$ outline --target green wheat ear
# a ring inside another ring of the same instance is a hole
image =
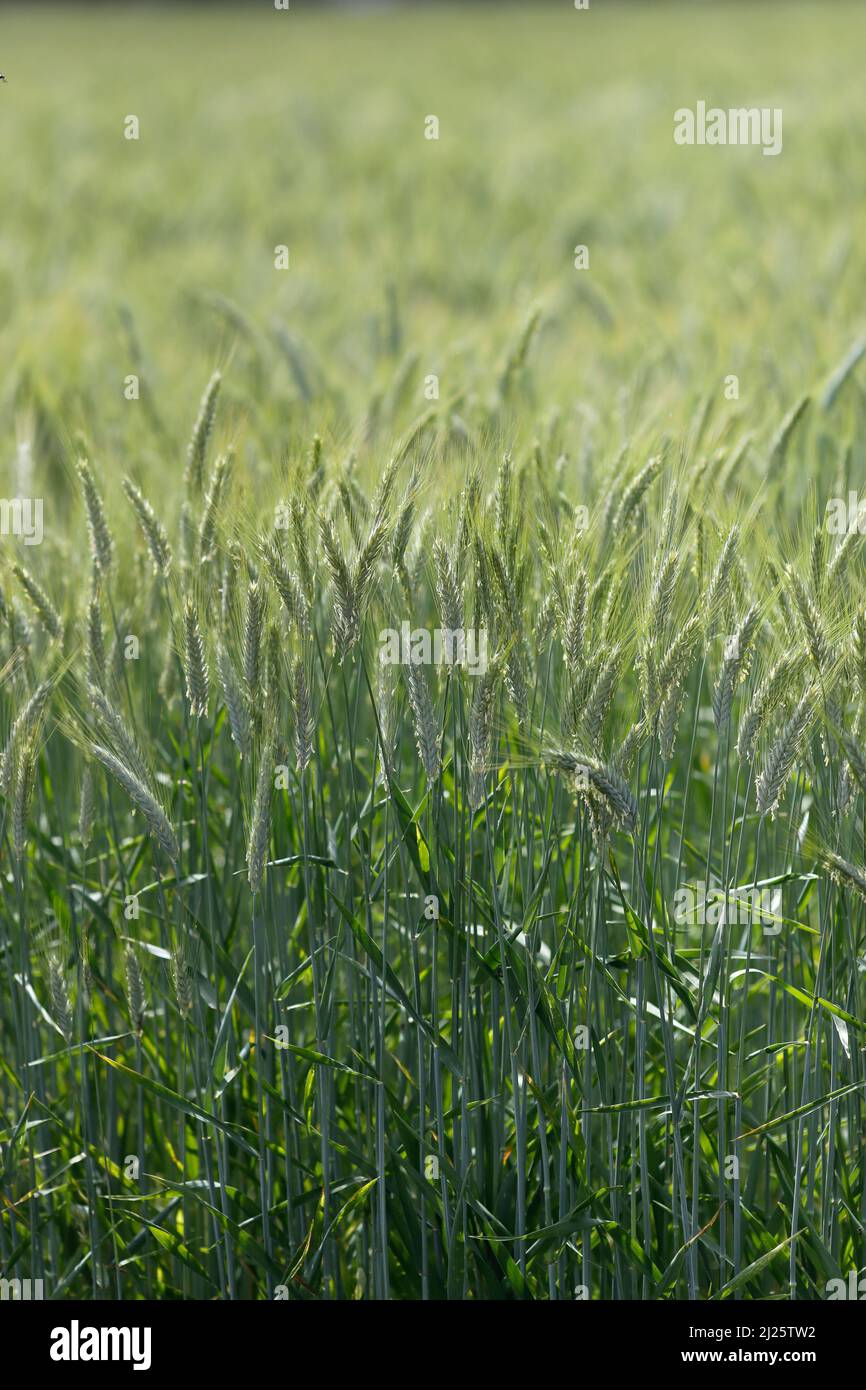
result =
[[[154,571],[164,579],[168,577],[171,568],[172,552],[167,533],[151,505],[131,479],[127,478],[123,480],[123,487],[141,529],[149,550]]]
[[[184,662],[186,677],[186,688],[191,714],[194,718],[207,715],[209,690],[209,675],[197,610],[194,601],[188,596],[184,605]]]
[[[218,397],[221,385],[221,374],[215,370],[208,383],[202,397],[187,451],[185,482],[191,495],[199,495],[202,490],[207,451],[213,427]]]
[[[161,805],[154,794],[124,762],[109,750],[98,744],[91,743],[88,750],[117,781],[143,816],[150,833],[172,863],[176,864],[179,858],[179,845],[174,831]]]
[[[58,642],[62,639],[64,630],[61,618],[48,596],[26,568],[17,562],[12,565],[12,570],[33,607],[41,624],[50,638]]]

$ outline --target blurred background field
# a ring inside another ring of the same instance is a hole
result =
[[[862,323],[863,247],[864,9],[852,4],[597,5],[582,14],[565,5],[274,10],[268,6],[4,7],[0,18],[3,215],[0,224],[0,417],[7,459],[22,410],[35,410],[39,457],[49,469],[68,445],[59,432],[83,428],[110,470],[135,462],[149,476],[173,475],[189,429],[190,404],[215,366],[225,367],[231,423],[261,466],[326,418],[340,443],[359,445],[399,386],[401,414],[423,409],[422,378],[436,372],[443,398],[487,404],[502,357],[534,305],[543,311],[535,353],[537,404],[679,422],[730,372],[740,375],[740,412],[770,432],[792,399],[833,366]],[[697,101],[784,108],[784,149],[777,159],[752,148],[684,149],[673,143],[673,111]],[[127,372],[141,373],[142,401],[132,408],[121,391]],[[276,244],[289,245],[291,269],[274,271]],[[590,271],[573,269],[577,243],[590,247]],[[127,114],[140,118],[139,141],[122,138]],[[440,120],[439,142],[423,139],[427,114]]]

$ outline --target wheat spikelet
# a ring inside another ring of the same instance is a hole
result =
[[[476,680],[470,714],[469,728],[470,736],[470,780],[469,803],[473,812],[483,803],[486,794],[485,777],[491,760],[493,716],[498,678],[496,671],[492,667]]]
[[[315,433],[312,438],[307,458],[307,466],[310,491],[314,497],[319,493],[324,476],[323,441],[319,434]]]
[[[58,954],[52,951],[48,956],[47,963],[48,982],[52,1016],[64,1038],[68,1043],[72,1035],[72,1015],[66,974]]]
[[[637,824],[638,808],[633,796],[624,780],[615,768],[605,765],[594,758],[566,750],[550,750],[543,757],[545,765],[560,773],[580,795],[599,802],[611,818],[629,831],[634,831]]]
[[[710,626],[715,620],[719,607],[727,597],[732,571],[734,567],[740,535],[739,527],[735,524],[730,529],[726,537],[702,600],[702,617],[705,625]]]
[[[296,575],[289,570],[276,550],[272,546],[265,551],[266,565],[285,609],[290,623],[296,627],[301,634],[307,633],[309,626],[309,614],[307,602],[302,585]]]
[[[329,518],[323,515],[320,519],[320,532],[325,562],[334,592],[333,597],[334,607],[332,632],[336,654],[341,661],[360,637],[360,616],[354,583],[347,567],[333,523]]]
[[[354,546],[360,551],[362,543],[362,525],[366,521],[367,511],[366,502],[356,485],[354,485],[350,477],[343,477],[336,482],[337,492],[351,535]]]
[[[188,447],[185,474],[185,481],[188,491],[195,496],[201,493],[208,445],[213,426],[218,396],[221,384],[221,374],[216,370],[212,375],[201,399],[199,410]]]
[[[190,713],[194,719],[207,714],[209,690],[209,677],[203,642],[196,607],[192,599],[189,595],[184,604],[184,664],[187,696],[190,704]]]
[[[506,358],[499,381],[499,390],[502,397],[507,395],[516,377],[526,364],[530,346],[538,328],[541,316],[540,309],[535,308],[529,314],[522,330]]]
[[[613,533],[615,537],[622,537],[633,523],[636,514],[649,489],[661,470],[662,461],[660,457],[652,457],[624,492],[613,519]]]
[[[824,586],[827,570],[827,534],[820,526],[814,533],[811,550],[811,575],[813,592],[816,602],[820,602]]]
[[[188,1018],[193,1008],[193,1002],[192,973],[182,945],[172,947],[170,965],[171,977],[179,1012],[184,1019]]]
[[[464,625],[463,600],[456,572],[446,545],[441,538],[437,538],[432,549],[435,568],[436,590],[442,622],[445,629],[454,632],[462,630]]]
[[[389,460],[384,469],[379,483],[373,496],[372,509],[374,524],[388,515],[395,487],[401,461],[396,455]]]
[[[315,577],[308,546],[305,511],[298,498],[294,497],[291,502],[290,513],[292,542],[301,582],[308,605],[312,606],[315,596]]]
[[[782,790],[792,770],[799,746],[811,719],[816,692],[810,687],[804,694],[769,750],[763,768],[756,781],[756,801],[759,815],[774,814],[779,802]]]
[[[230,483],[232,463],[231,453],[219,455],[214,466],[199,528],[198,543],[199,556],[202,563],[208,563],[214,556],[217,540],[217,525],[222,505]]]
[[[397,461],[401,461],[408,456],[411,451],[418,443],[426,429],[432,425],[436,418],[436,410],[431,407],[420,415],[412,424],[398,443],[394,455]]]
[[[96,487],[88,460],[80,458],[77,464],[77,472],[81,485],[85,503],[93,564],[100,576],[107,575],[111,567],[114,545],[105,515],[103,501]]]
[[[494,494],[494,522],[496,540],[502,554],[507,552],[511,528],[512,488],[512,461],[510,453],[505,453],[498,470]]]
[[[859,741],[850,731],[839,729],[838,734],[838,739],[845,753],[846,765],[849,770],[862,790],[866,791],[866,753]]]
[[[474,610],[476,623],[480,622],[488,628],[493,628],[496,610],[486,549],[482,538],[476,533],[473,546],[474,590]]]
[[[658,727],[659,748],[663,762],[670,762],[673,757],[677,735],[685,703],[687,689],[684,679],[674,682],[663,695],[662,702],[659,710]]]
[[[392,564],[398,574],[404,566],[405,554],[410,541],[415,518],[415,492],[410,488],[407,493],[397,518],[392,534],[390,551]]]
[[[15,858],[20,865],[25,852],[27,840],[27,820],[35,782],[38,745],[35,730],[29,736],[19,749],[15,771],[12,821],[13,825],[13,850]]]
[[[677,550],[671,550],[668,554],[663,554],[654,571],[649,599],[646,633],[652,640],[664,627],[668,618],[679,574],[680,558]]]
[[[311,704],[309,687],[304,663],[300,655],[295,658],[292,671],[291,686],[291,696],[294,725],[294,739],[297,767],[299,772],[303,773],[308,765],[312,756],[315,725]]]
[[[727,727],[730,720],[734,694],[737,685],[747,673],[750,651],[757,629],[759,613],[756,605],[752,605],[727,646],[719,676],[713,691],[712,702],[716,728],[718,732]]]
[[[818,671],[825,671],[832,658],[832,650],[824,629],[820,613],[793,568],[788,565],[785,574],[806,639],[807,648]]]
[[[371,597],[377,566],[385,550],[388,538],[389,523],[384,513],[376,516],[368,537],[356,560],[352,575],[352,583],[355,594],[355,601],[359,614],[363,614]]]
[[[99,744],[91,742],[88,750],[118,782],[144,817],[150,833],[173,864],[177,864],[179,857],[179,846],[173,829],[162,807],[145,783],[111,751]]]
[[[811,402],[811,398],[807,395],[801,398],[787,413],[783,419],[771,443],[768,469],[769,473],[782,466],[786,456],[789,444],[797,426],[804,416],[807,409]]]
[[[577,573],[567,593],[561,631],[561,638],[564,664],[567,671],[572,674],[578,671],[583,663],[583,658],[587,601],[587,578],[585,570],[581,568]]]
[[[544,598],[538,613],[536,628],[536,636],[537,646],[539,650],[545,647],[556,631],[557,625],[557,603],[556,596],[552,593],[548,593]]]
[[[122,716],[101,690],[94,686],[88,686],[88,695],[95,712],[109,736],[109,741],[137,778],[146,786],[150,784],[150,775],[145,759],[135,738],[127,726]]]
[[[588,665],[582,664],[577,672],[571,674],[566,684],[562,718],[563,731],[568,741],[573,742],[577,735],[594,683],[594,670]]]
[[[106,685],[106,658],[101,610],[98,591],[94,584],[88,604],[87,633],[87,664],[88,682],[101,689]]]
[[[778,572],[770,559],[766,563],[767,574],[784,621],[785,632],[792,645],[797,643],[800,633],[800,626],[799,621],[793,610],[787,591]]]
[[[519,647],[521,639],[523,617],[518,585],[513,574],[507,570],[496,549],[487,549],[485,553],[490,563],[490,567],[495,583],[499,609],[511,634],[508,658],[505,669],[505,682],[511,698],[517,708],[524,709],[524,703],[515,698],[512,688],[519,689],[523,687],[522,667],[520,662]]]
[[[777,661],[755,690],[740,723],[737,747],[738,757],[742,761],[751,759],[756,741],[765,723],[787,691],[799,665],[797,658],[786,656]]]
[[[265,595],[264,590],[258,581],[253,581],[248,585],[244,633],[243,656],[243,673],[245,690],[250,710],[254,711],[259,708],[261,679],[261,653],[265,614]]]
[[[607,565],[590,589],[589,604],[590,612],[597,621],[601,639],[606,640],[614,617],[622,586],[616,575],[612,565]]]
[[[90,1013],[94,984],[91,962],[90,940],[86,924],[82,929],[80,941],[80,982],[82,1002],[85,1013]]]
[[[122,485],[134,512],[149,550],[153,566],[154,573],[160,575],[163,579],[167,578],[171,567],[172,553],[167,533],[157,517],[151,505],[131,479],[125,478]]]
[[[593,747],[599,747],[605,722],[612,704],[619,672],[621,653],[619,645],[615,645],[607,654],[602,656],[600,663],[596,668],[595,673],[582,716],[582,721],[589,740]]]
[[[27,570],[18,563],[13,563],[12,569],[29,599],[43,627],[51,639],[61,641],[63,634],[62,620],[45,592]]]
[[[563,561],[559,551],[559,547],[543,518],[538,518],[536,522],[541,553],[544,557],[546,578],[552,591],[549,596],[553,601],[558,622],[561,627],[564,623],[566,611],[566,602],[562,571]]]
[[[821,854],[821,858],[834,881],[853,890],[861,898],[866,900],[866,870],[845,859],[833,851],[825,850]]]
[[[435,781],[441,770],[441,760],[439,742],[439,732],[436,722],[427,681],[420,666],[411,662],[404,667],[408,695],[413,721],[417,749],[429,781]]]
[[[839,392],[863,356],[866,351],[866,338],[860,338],[854,342],[840,363],[830,376],[827,381],[821,397],[821,407],[825,412],[830,410]]]
[[[850,643],[850,664],[852,668],[858,694],[861,704],[866,700],[866,614],[861,609],[855,617]]]
[[[689,618],[676,635],[655,669],[655,682],[657,699],[663,693],[669,693],[674,685],[683,684],[687,676],[694,647],[700,632],[700,625],[698,617],[694,615]]]
[[[243,689],[235,671],[234,665],[224,645],[220,643],[217,648],[217,669],[229,718],[232,738],[242,757],[249,756],[251,745],[251,728],[247,704],[244,697]]]
[[[831,583],[841,577],[847,565],[863,538],[863,533],[860,529],[866,507],[866,502],[858,501],[855,524],[848,526],[832,555],[827,566],[827,582]]]
[[[139,1037],[143,1035],[146,1009],[146,998],[144,980],[136,952],[131,945],[127,945],[125,952],[126,989],[130,1015],[134,1030]]]
[[[837,779],[835,797],[835,806],[838,816],[846,816],[853,805],[856,791],[856,783],[849,762],[842,758],[840,765]]]
[[[275,623],[269,622],[266,629],[265,646],[264,683],[268,704],[268,717],[279,728],[281,720],[281,708],[282,686],[281,674],[284,663],[279,629]]]
[[[13,598],[9,620],[11,645],[14,652],[20,654],[28,652],[32,645],[32,634],[27,615],[17,598]]]
[[[661,546],[660,555],[666,556],[675,550],[676,539],[680,522],[680,492],[677,484],[674,480],[670,486],[662,515],[660,530],[660,536]]]
[[[53,687],[53,681],[49,679],[40,683],[29,698],[13,723],[7,742],[0,757],[0,790],[6,796],[12,783],[15,771],[17,752],[20,746],[34,734],[39,724]]]

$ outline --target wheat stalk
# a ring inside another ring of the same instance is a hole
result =
[[[264,742],[260,758],[247,850],[248,881],[252,894],[258,894],[262,888],[270,831],[270,806],[273,781],[273,741],[270,735]]]

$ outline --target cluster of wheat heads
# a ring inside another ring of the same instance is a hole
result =
[[[167,516],[132,477],[107,506],[104,472],[81,453],[74,470],[90,546],[74,582],[52,562],[52,542],[9,559],[1,591],[3,671],[0,1136],[0,1271],[44,1280],[50,1297],[537,1298],[813,1297],[864,1260],[864,900],[866,896],[866,599],[856,526],[831,535],[814,501],[788,533],[766,523],[790,476],[785,454],[805,412],[794,410],[766,448],[732,437],[716,449],[631,446],[570,465],[553,432],[519,455],[458,439],[432,414],[417,420],[367,482],[350,456],[314,437],[265,513],[244,502],[242,455],[212,447],[221,380],[211,379],[194,426],[178,514]],[[383,661],[383,632],[483,631],[487,659],[474,667],[452,646],[441,661]],[[734,503],[744,469],[765,498],[748,511]]]

